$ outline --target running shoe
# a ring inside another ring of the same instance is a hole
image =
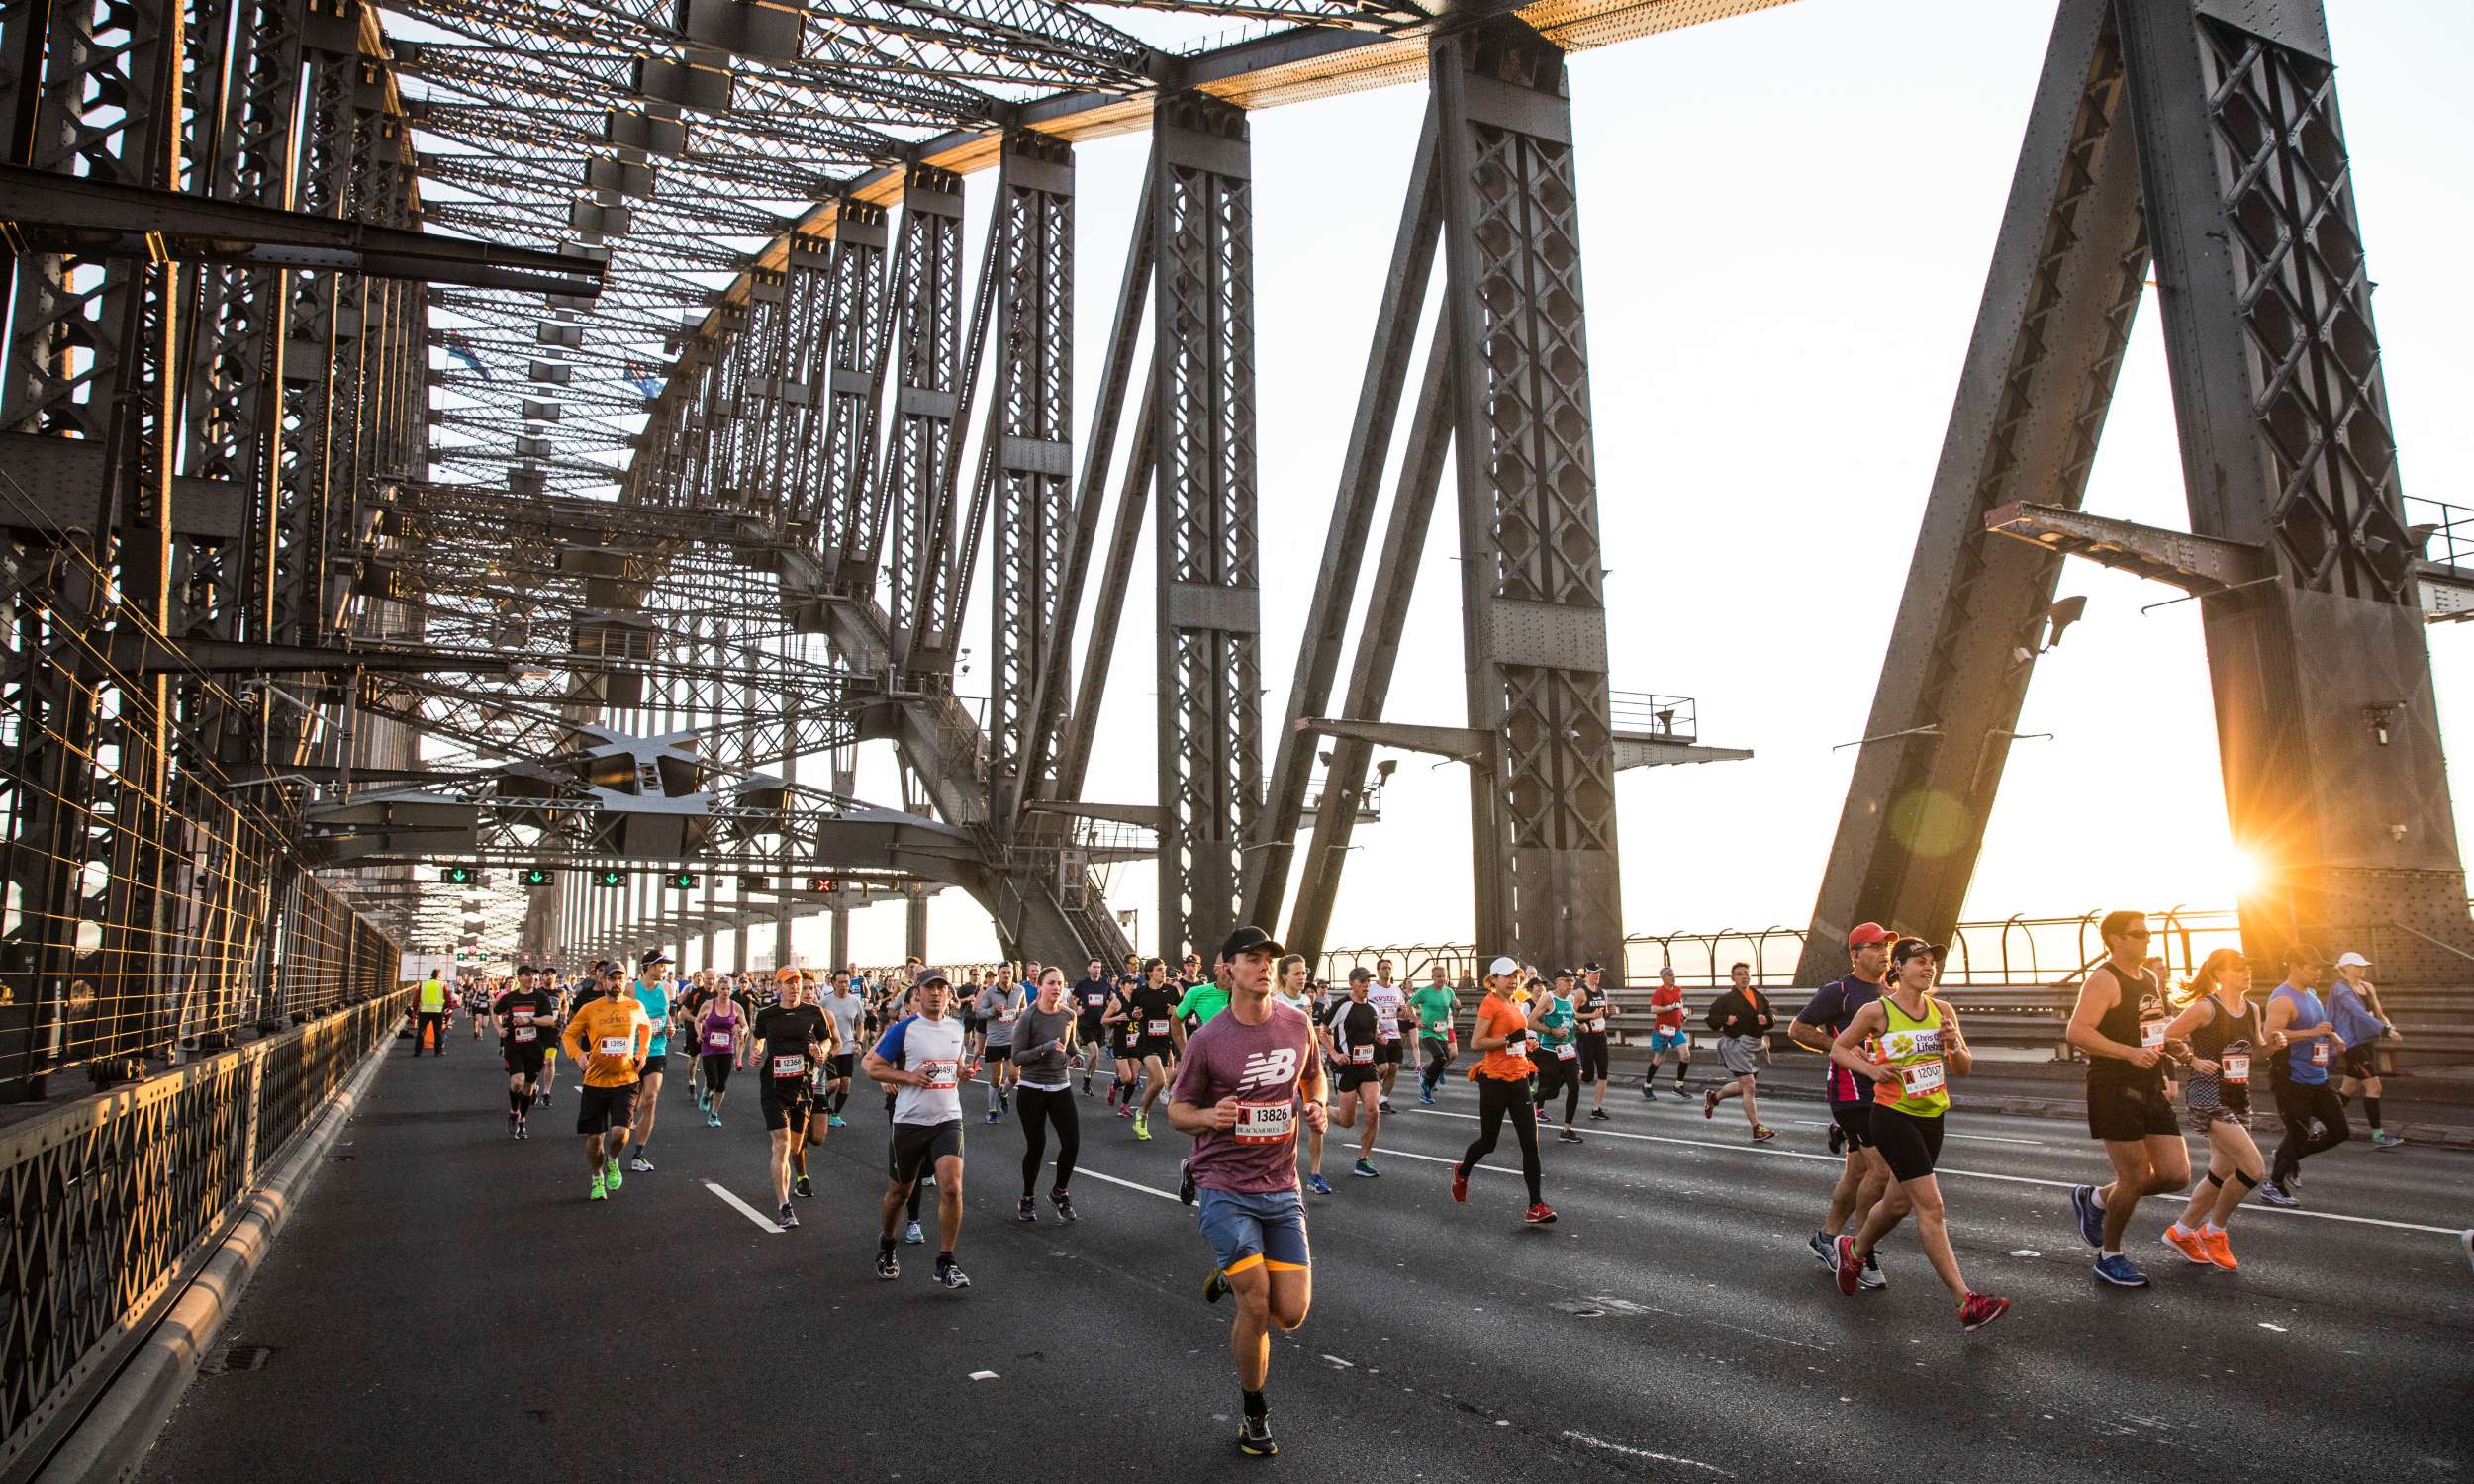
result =
[[[1138,1141],[1149,1141],[1153,1137],[1149,1129],[1147,1116],[1137,1116],[1133,1122],[1133,1133]]]
[[[1866,1254],[1863,1265],[1858,1275],[1858,1287],[1865,1290],[1878,1290],[1886,1287],[1886,1279],[1879,1266],[1876,1252]]]
[[[2218,1268],[2229,1271],[2238,1270],[2238,1263],[2231,1250],[2229,1233],[2223,1228],[2212,1230],[2203,1228],[2200,1235],[2211,1261]]]
[[[1557,1142],[1570,1144],[1580,1144],[1585,1142],[1582,1136],[1572,1129],[1567,1128],[1560,1132],[1557,1138]]]
[[[777,1223],[786,1229],[799,1227],[800,1222],[793,1204],[786,1202],[780,1205],[777,1217]]]
[[[588,1199],[598,1201],[608,1199],[606,1184],[604,1177],[597,1173],[592,1180]]]
[[[1755,1143],[1764,1143],[1773,1140],[1776,1136],[1774,1130],[1762,1125],[1756,1125],[1752,1132],[1751,1137]]]
[[[935,1271],[935,1281],[949,1290],[960,1290],[970,1287],[970,1281],[956,1263],[946,1263],[938,1266]]]
[[[795,1194],[803,1198],[812,1197],[814,1192],[809,1176],[803,1173],[797,1176],[794,1183]]]
[[[650,1172],[654,1171],[654,1166],[650,1160],[639,1153],[629,1160],[629,1168],[637,1172]]]
[[[995,1125],[999,1121],[999,1115],[997,1109],[991,1108],[986,1112],[984,1122],[989,1125]]]
[[[1327,1195],[1332,1193],[1332,1188],[1324,1177],[1318,1172],[1310,1172],[1306,1178],[1305,1186],[1314,1193]]]
[[[1189,1159],[1181,1159],[1178,1197],[1181,1203],[1191,1205],[1195,1202],[1197,1195],[1197,1188]]]
[[[904,1245],[921,1245],[925,1239],[920,1225],[915,1219],[906,1223],[903,1239]]]
[[[1644,1098],[1653,1101],[1657,1100],[1657,1094],[1654,1085],[1645,1081],[1642,1085],[1641,1090]]]
[[[999,1113],[1011,1112],[1010,1093],[1001,1093],[999,1097]]]
[[[2277,1183],[2271,1181],[2262,1183],[2258,1188],[2258,1196],[2265,1203],[2276,1208],[2291,1209],[2301,1206],[2299,1199]]]
[[[1421,1092],[1420,1097],[1421,1105],[1428,1107],[1436,1106],[1437,1102],[1436,1098],[1429,1092]]]
[[[2146,1275],[2135,1266],[2125,1254],[2101,1254],[2091,1270],[2103,1280],[2114,1285],[2132,1288],[2145,1287],[2148,1282]]]
[[[1703,1100],[1705,1120],[1713,1118],[1720,1101],[1717,1089],[1713,1087],[1705,1091]]]
[[[623,1178],[618,1159],[612,1159],[607,1161],[604,1173],[608,1189],[614,1194],[623,1185]]]
[[[2162,1244],[2179,1252],[2188,1262],[2199,1265],[2212,1265],[2213,1259],[2199,1232],[2178,1230],[2178,1224],[2165,1228],[2159,1237]]]
[[[1024,1196],[1018,1201],[1017,1222],[1034,1225],[1038,1220],[1035,1202],[1031,1196]]]
[[[1610,1121],[1610,1116],[1603,1107],[1593,1107],[1588,1114],[1593,1121]]]
[[[528,1121],[520,1119],[516,1129],[516,1139],[520,1141],[528,1141]]]
[[[1970,1293],[1960,1306],[1958,1317],[1964,1331],[1972,1333],[2004,1315],[2011,1306],[2007,1298]]]
[[[1242,1419],[1237,1443],[1239,1451],[1250,1456],[1270,1457],[1278,1454],[1278,1446],[1272,1436],[1267,1413],[1259,1416],[1247,1416]]]
[[[700,1088],[696,1094],[696,1102],[699,1110],[710,1110],[710,1095]]]
[[[1536,1122],[1541,1125],[1547,1124],[1550,1120],[1548,1110],[1543,1106],[1536,1106],[1534,1110]]]
[[[1856,1252],[1855,1239],[1844,1235],[1834,1240],[1835,1259],[1834,1264],[1838,1286],[1843,1295],[1853,1296],[1859,1291],[1862,1263]]]
[[[1468,1197],[1469,1179],[1468,1172],[1456,1168],[1452,1184],[1452,1194],[1456,1203],[1466,1203]]]
[[[511,1111],[508,1116],[508,1130],[511,1141],[519,1137],[519,1122],[518,1115]]]
[[[709,1127],[719,1129],[723,1125],[718,1115],[709,1112],[707,1116],[707,1120]]]
[[[877,1275],[884,1280],[898,1279],[901,1271],[900,1264],[894,1253],[888,1251],[881,1251],[876,1262]]]
[[[845,1121],[839,1114],[829,1114],[827,1121],[828,1129],[840,1129],[848,1127]]]
[[[1807,1248],[1825,1267],[1835,1269],[1837,1263],[1836,1247],[1836,1238],[1829,1234],[1817,1233],[1807,1242]]]
[[[2102,1249],[2104,1237],[2104,1217],[2102,1208],[2095,1203],[2093,1186],[2083,1184],[2073,1186],[2068,1195],[2081,1238],[2091,1247]]]
[[[1379,1099],[1379,1107],[1380,1112],[1389,1114],[1395,1111],[1392,1104],[1388,1098]]]
[[[1845,1130],[1834,1122],[1829,1128],[1827,1142],[1830,1154],[1834,1156],[1844,1155],[1846,1135]]]
[[[1203,1292],[1204,1302],[1215,1304],[1230,1291],[1225,1279],[1224,1270],[1215,1267],[1207,1277]]]
[[[1542,1225],[1553,1224],[1558,1218],[1557,1213],[1547,1203],[1540,1201],[1530,1206],[1525,1214],[1525,1223],[1529,1225]]]
[[[2383,1132],[2372,1135],[2370,1143],[2375,1150],[2387,1151],[2403,1147],[2407,1142],[2404,1138]]]
[[[536,1101],[538,1106],[547,1107],[550,1103],[550,1093],[545,1090],[537,1094]]]
[[[1371,1179],[1380,1177],[1380,1173],[1374,1165],[1368,1160],[1362,1159],[1355,1161],[1352,1170],[1353,1177]]]
[[[918,1182],[921,1187],[927,1189],[934,1189],[937,1183],[936,1178],[932,1171],[922,1175]]]
[[[1133,1109],[1131,1104],[1122,1102],[1117,1105],[1116,1116],[1122,1119],[1129,1119],[1133,1117]]]
[[[1072,1224],[1079,1221],[1079,1214],[1076,1210],[1069,1195],[1063,1191],[1056,1191],[1051,1194],[1051,1199],[1056,1208],[1058,1218],[1061,1223]]]

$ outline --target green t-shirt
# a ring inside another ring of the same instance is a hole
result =
[[[1450,1026],[1457,1007],[1457,993],[1446,987],[1427,985],[1408,996],[1419,1017],[1422,1034],[1442,1037]]]
[[[1190,986],[1175,1007],[1174,1014],[1181,1019],[1190,1015],[1199,1016],[1198,1024],[1207,1022],[1226,1009],[1229,1002],[1229,994],[1215,982],[1205,981]]]
[[[1547,1007],[1540,1017],[1541,1040],[1547,1045],[1556,1046],[1570,1041],[1574,1034],[1575,1012],[1570,998],[1550,994],[1547,999]]]

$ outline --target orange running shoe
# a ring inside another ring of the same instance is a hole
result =
[[[2230,1248],[2230,1234],[2222,1228],[2214,1231],[2202,1231],[2201,1240],[2213,1264],[2226,1271],[2236,1271],[2239,1265]]]
[[[2214,1261],[2199,1233],[2179,1231],[2173,1226],[2168,1226],[2161,1235],[2162,1243],[2179,1251],[2192,1264],[2207,1265]]]

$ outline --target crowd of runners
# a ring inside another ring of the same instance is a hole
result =
[[[1542,970],[1498,956],[1465,988],[1440,962],[1412,988],[1387,957],[1326,984],[1259,928],[1240,927],[1212,957],[1082,964],[930,968],[679,974],[664,952],[576,971],[523,964],[511,979],[421,984],[414,1005],[415,1048],[446,1052],[453,1009],[466,1010],[474,1037],[495,1034],[507,1075],[509,1138],[524,1140],[567,1059],[592,1202],[617,1198],[628,1174],[649,1174],[665,1080],[683,1074],[707,1126],[719,1129],[751,1080],[769,1141],[776,1226],[798,1228],[809,1151],[850,1124],[845,1114],[861,1073],[883,1097],[887,1155],[875,1271],[898,1280],[902,1247],[926,1244],[922,1198],[934,1191],[935,1283],[969,1288],[959,1261],[967,1088],[984,1124],[1019,1123],[1019,1222],[1078,1221],[1072,1190],[1087,1101],[1150,1141],[1156,1113],[1191,1144],[1179,1183],[1211,1252],[1204,1298],[1234,1300],[1230,1342],[1242,1393],[1241,1450],[1275,1453],[1265,1395],[1272,1330],[1302,1325],[1312,1298],[1305,1195],[1331,1196],[1324,1146],[1335,1131],[1356,1141],[1347,1175],[1376,1181],[1377,1134],[1409,1067],[1421,1106],[1472,1095],[1478,1128],[1450,1174],[1456,1203],[1510,1126],[1525,1189],[1524,1223],[1551,1225],[1541,1139],[1583,1145],[1580,1123],[1608,1121],[1610,1019],[1626,1010],[1649,1015],[1642,1097],[1698,1097],[1707,1119],[1735,1100],[1754,1144],[1776,1138],[1760,1119],[1758,1088],[1776,1037],[1822,1058],[1831,1150],[1845,1161],[1808,1246],[1846,1296],[1883,1288],[1882,1246],[1905,1223],[1968,1332],[2002,1318],[2011,1301],[1973,1288],[1959,1266],[1936,1170],[1957,1084],[1976,1065],[1955,1008],[1936,993],[1945,947],[1866,922],[1847,935],[1848,974],[1810,993],[1785,1022],[1744,963],[1696,1014],[1669,968],[1628,1007],[1597,963]],[[2086,1060],[2087,1125],[2104,1154],[2104,1177],[2070,1191],[2072,1227],[2104,1283],[2139,1288],[2150,1281],[2124,1249],[2143,1197],[2188,1195],[2157,1241],[2191,1266],[2237,1271],[2231,1227],[2245,1199],[2296,1205],[2305,1161],[2350,1139],[2357,1098],[2375,1149],[2402,1145],[2383,1125],[2377,1044],[2397,1038],[2362,956],[2295,944],[2271,968],[2219,949],[2176,990],[2167,988],[2144,916],[2125,910],[2102,919],[2106,958],[2085,975],[2065,1035]],[[1688,1075],[1698,1035],[1723,1071],[1695,1089]],[[2280,1140],[2269,1158],[2252,1136],[2272,1121]],[[2206,1166],[2195,1184],[2189,1138],[2204,1143]]]

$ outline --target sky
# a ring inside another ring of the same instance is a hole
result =
[[[1619,776],[1626,932],[1800,926],[1808,919],[1856,753],[1833,746],[1861,737],[2054,13],[2048,0],[1801,0],[1779,9],[1576,55],[1570,68],[1613,687],[1696,696],[1704,742],[1754,750],[1754,760]],[[2234,880],[2196,603],[2140,612],[2175,592],[2074,561],[2060,591],[2088,597],[2087,616],[2038,666],[2018,731],[2053,735],[2014,747],[1964,916],[2231,906]],[[1254,117],[1266,730],[1282,715],[1424,97],[1414,86],[1271,110]],[[2474,49],[2474,8],[2452,0],[2328,0],[2406,492],[2473,506],[2474,426],[2460,412],[2474,386],[2458,348],[2474,340],[2459,243],[2474,237],[2474,141],[2448,60]],[[1404,757],[1377,824],[1359,828],[1329,944],[1465,941],[1472,929],[1466,782],[1459,767]],[[2085,502],[2091,511],[2165,526],[2188,525],[2153,305],[2141,309]],[[1133,136],[1078,150],[1078,400],[1087,420],[1147,140]],[[1463,724],[1455,524],[1444,512],[1430,540],[1386,719]],[[1154,802],[1151,603],[1139,589],[1122,624],[1091,794],[1111,801]],[[2474,738],[2474,622],[2429,629],[2443,736]],[[996,956],[988,919],[959,891],[932,906],[932,953],[959,961]],[[1118,867],[1109,889],[1150,947],[1156,887],[1148,867]],[[855,918],[853,956],[881,964],[904,951],[899,907]],[[2091,788],[2136,801],[2127,830],[2089,831],[2079,801]],[[862,794],[898,798],[890,753],[862,758]],[[2474,780],[2459,776],[2454,797],[2460,838],[2474,834]],[[975,240],[994,179],[970,181]],[[797,947],[821,960],[825,928],[809,922]],[[985,654],[985,590],[973,604],[974,649]]]

